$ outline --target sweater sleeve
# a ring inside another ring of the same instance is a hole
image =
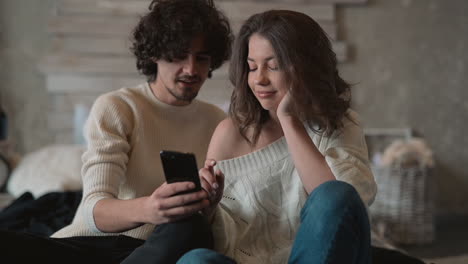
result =
[[[354,186],[359,194],[364,203],[370,206],[374,200],[377,190],[377,186],[375,182],[374,177],[370,168],[370,163],[368,157],[367,145],[366,145],[363,132],[356,117],[351,116],[351,120],[347,120],[345,121],[343,130],[339,131],[332,135],[328,142],[327,147],[324,152],[325,158],[335,177],[339,180],[344,181]]]
[[[85,128],[85,134],[88,144],[87,150],[82,157],[83,165],[82,169],[83,185],[83,218],[90,229],[94,232],[101,233],[95,223],[93,212],[94,207],[99,200],[106,198],[114,198],[118,197],[119,187],[125,180],[125,175],[128,158],[128,154],[130,150],[129,138],[133,127],[133,120],[131,108],[127,103],[117,96],[110,94],[105,94],[97,99],[92,108],[87,122]]]

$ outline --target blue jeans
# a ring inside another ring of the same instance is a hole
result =
[[[341,181],[330,181],[320,185],[310,194],[306,203],[301,211],[301,223],[295,239],[289,259],[289,263],[309,263],[313,264],[326,263],[346,263],[371,264],[370,227],[366,208],[356,190],[351,185]],[[236,264],[234,260],[209,249],[195,249],[185,254],[177,263],[182,264],[197,264],[202,263],[225,264]]]

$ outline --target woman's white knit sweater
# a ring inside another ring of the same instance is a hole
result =
[[[160,150],[171,150],[195,153],[199,167],[203,167],[209,142],[212,134],[217,125],[225,116],[224,112],[215,106],[196,100],[189,105],[181,107],[168,105],[158,100],[153,94],[148,84],[143,84],[133,88],[125,88],[102,95],[96,101],[93,106],[85,128],[85,134],[88,144],[88,150],[82,155],[83,198],[72,223],[55,233],[52,237],[94,236],[117,235],[113,233],[102,233],[95,225],[93,214],[93,208],[99,200],[106,198],[131,199],[149,195],[165,181],[159,154]],[[146,239],[154,228],[154,225],[146,224],[121,234],[140,239]]]
[[[261,149],[243,156],[218,162],[218,168],[225,174],[225,187],[224,196],[217,209],[214,220],[213,228],[216,250],[234,259],[239,263],[250,263],[254,264],[269,263],[286,263],[300,222],[300,211],[306,200],[307,196],[288,150],[287,141],[284,137]],[[337,179],[349,183],[355,187],[365,204],[370,205],[376,193],[376,184],[369,166],[367,149],[356,112],[348,111],[352,120],[344,119],[344,129],[328,137],[318,135],[309,130],[309,134],[317,148],[325,157],[326,161]]]

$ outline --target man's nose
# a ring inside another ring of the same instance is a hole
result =
[[[193,55],[189,54],[185,60],[184,61],[183,69],[185,74],[191,75],[195,75],[198,74],[197,63],[196,57]]]

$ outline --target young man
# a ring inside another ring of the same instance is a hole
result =
[[[136,57],[138,70],[147,76],[148,82],[132,88],[125,88],[100,96],[93,105],[85,130],[88,147],[82,158],[83,198],[72,223],[54,234],[51,238],[45,239],[22,234],[4,233],[0,235],[11,244],[4,252],[19,246],[27,247],[28,256],[45,263],[64,263],[89,261],[103,263],[173,263],[189,249],[212,246],[211,230],[203,217],[198,212],[210,208],[209,196],[204,190],[187,194],[174,195],[195,188],[192,182],[166,183],[159,156],[160,150],[172,150],[195,153],[200,167],[202,167],[211,135],[217,125],[224,117],[224,113],[214,106],[195,99],[205,80],[229,58],[232,36],[228,21],[216,8],[211,0],[153,0],[148,14],[142,17],[134,30],[132,50]],[[21,263],[21,256],[13,255],[15,263]]]

